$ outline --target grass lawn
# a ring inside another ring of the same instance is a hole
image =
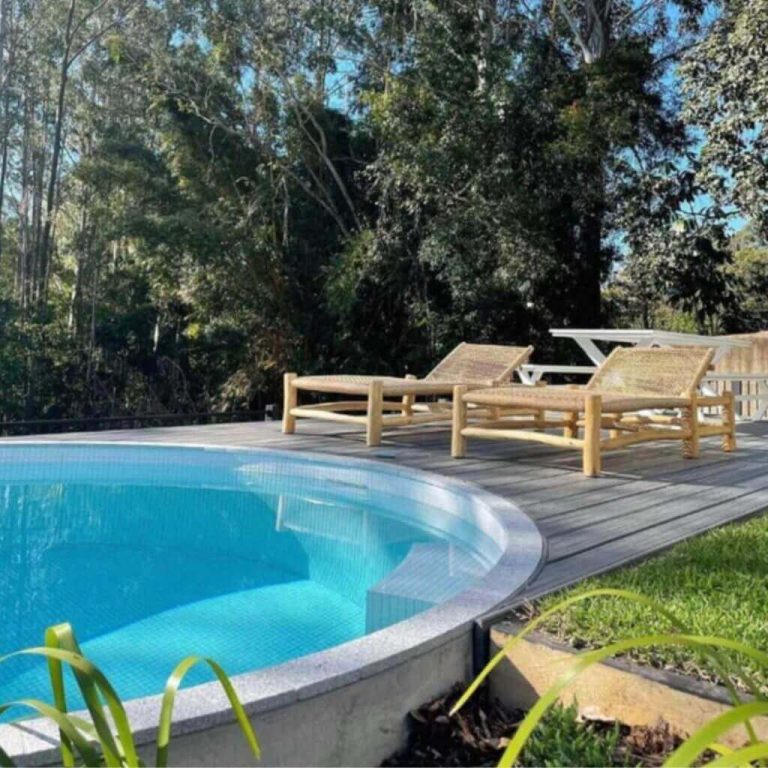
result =
[[[541,610],[552,607],[561,599],[594,588],[619,588],[641,593],[660,602],[686,624],[692,633],[722,636],[739,640],[763,650],[768,649],[768,513],[744,523],[730,525],[682,543],[640,564],[582,582],[572,589],[539,600],[536,607]],[[577,605],[548,623],[546,631],[576,647],[599,647],[616,640],[671,629],[665,619],[647,608],[624,600],[609,598],[595,598]],[[674,647],[660,647],[633,652],[631,658],[659,668],[672,668],[707,679],[714,679],[705,662],[686,650]],[[740,659],[751,672],[754,668],[749,661]]]

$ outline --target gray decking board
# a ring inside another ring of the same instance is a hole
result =
[[[454,461],[449,455],[450,432],[447,425],[387,431],[381,448],[367,449],[360,431],[328,424],[300,422],[296,436],[282,436],[277,422],[220,425],[159,428],[45,436],[39,439],[66,440],[132,441],[232,445],[301,450],[362,457],[397,463],[477,483],[493,492],[511,499],[534,519],[548,542],[548,557],[542,569],[521,596],[528,597],[543,594],[579,580],[645,556],[705,530],[768,509],[768,424],[740,424],[737,451],[730,455],[719,450],[719,438],[703,439],[700,460],[682,460],[679,443],[651,443],[606,455],[602,478],[585,479],[580,470],[580,456],[575,452],[559,450],[540,445],[515,442],[470,441],[468,458]]]

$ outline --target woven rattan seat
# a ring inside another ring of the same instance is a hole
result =
[[[460,385],[473,389],[496,386],[509,382],[515,370],[527,362],[533,348],[498,345],[461,343],[424,378],[345,374],[297,376],[287,372],[284,382],[284,398],[283,431],[290,434],[295,430],[296,418],[316,418],[339,422],[365,425],[368,445],[379,445],[383,425],[395,426],[451,419],[450,404],[416,402],[417,397],[451,397],[455,387]],[[348,396],[367,399],[337,402],[323,402],[300,406],[297,395],[299,391]],[[357,415],[361,410],[366,415]]]
[[[470,386],[481,387],[486,383],[482,381],[468,382],[460,379],[447,381],[435,381],[428,379],[421,380],[382,376],[344,375],[320,375],[314,376],[299,377],[293,380],[293,386],[298,389],[325,393],[344,394],[358,396],[367,396],[372,381],[381,381],[383,397],[400,397],[408,394],[421,395],[451,395],[454,386],[465,383]]]
[[[616,413],[649,409],[676,408],[686,405],[688,399],[680,397],[642,395],[634,398],[628,394],[595,390],[579,389],[558,386],[540,387],[516,386],[484,389],[469,392],[462,397],[467,403],[499,407],[531,407],[564,412],[583,412],[587,396],[597,394],[601,395],[603,411]]]
[[[699,393],[700,384],[712,361],[713,350],[705,347],[649,348],[616,348],[595,373],[588,384],[581,388],[563,386],[535,387],[502,386],[469,391],[461,385],[454,392],[453,409],[452,455],[457,458],[465,456],[467,438],[528,440],[582,451],[583,473],[594,477],[601,472],[602,452],[652,440],[681,440],[686,459],[699,456],[699,438],[705,435],[721,435],[724,451],[735,449],[735,418],[732,392],[717,396],[704,396]],[[699,424],[700,407],[723,409],[721,421]],[[475,419],[471,406],[491,411],[491,418]],[[533,414],[533,418],[520,418],[520,412]],[[561,435],[551,433],[556,428],[562,429]],[[550,417],[552,412],[562,414],[557,418]]]

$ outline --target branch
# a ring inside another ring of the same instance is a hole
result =
[[[297,98],[293,95],[293,91],[284,74],[278,70],[277,74],[289,94],[289,102],[298,120],[300,126],[331,174],[349,209],[358,230],[362,228],[352,201],[344,183],[335,166],[327,154],[325,133],[310,110]],[[298,113],[300,109],[320,134],[321,142],[320,144],[304,126],[305,124]]]
[[[126,20],[127,16],[130,12],[138,7],[138,2],[135,1],[129,4],[129,8],[123,16],[111,22],[88,38],[74,53],[70,55],[65,65],[67,69],[71,66],[80,55],[88,49],[91,45],[102,37],[108,32],[118,26]],[[88,14],[87,18],[92,17],[96,11],[105,5],[110,0],[103,0],[99,5]],[[83,19],[78,24],[75,31],[70,35],[70,41],[74,39],[76,31],[83,26]]]
[[[96,14],[112,0],[102,0],[88,12],[75,24],[71,31],[70,40],[71,41],[82,27]]]
[[[659,0],[648,0],[644,3],[643,3],[637,7],[630,10],[617,22],[617,26],[629,25],[633,20],[643,15],[654,6],[659,4]]]
[[[283,171],[293,179],[301,188],[306,194],[320,204],[333,219],[346,238],[351,234],[337,210],[319,195],[297,174],[288,165],[282,165]]]
[[[565,19],[577,42],[586,60],[590,55],[588,47],[582,36],[575,19],[565,4],[564,0],[555,0],[556,5]]]

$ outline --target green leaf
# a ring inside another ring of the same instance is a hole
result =
[[[763,742],[756,744],[752,744],[717,758],[706,764],[708,768],[733,768],[733,766],[750,766],[755,762],[763,760],[768,757],[768,743]]]
[[[608,588],[600,588],[587,591],[562,600],[530,621],[513,637],[509,639],[487,664],[455,704],[450,713],[452,715],[459,711],[511,649],[555,614],[562,612],[572,605],[597,597],[616,597],[643,605],[657,612],[668,620],[670,624],[685,633],[689,633],[689,628],[671,612],[657,601],[640,594],[627,590]],[[733,666],[729,661],[710,649],[709,654],[718,668],[734,702],[741,703],[742,699],[737,690],[730,680],[730,675],[725,671]],[[747,676],[745,681],[755,695],[759,695],[757,688]]]
[[[163,697],[158,730],[156,764],[157,768],[164,768],[167,764],[169,743],[171,734],[172,715],[176,694],[186,674],[195,666],[200,663],[205,663],[212,669],[223,688],[229,700],[239,724],[254,755],[257,759],[262,755],[259,744],[246,713],[229,678],[221,666],[211,659],[195,656],[190,656],[180,662],[167,680]]]
[[[499,764],[500,768],[510,768],[517,759],[531,733],[547,710],[557,699],[565,687],[587,668],[612,656],[636,648],[658,645],[685,645],[703,650],[710,647],[720,647],[743,654],[755,660],[764,668],[768,669],[768,654],[734,640],[719,637],[666,634],[654,634],[620,641],[596,650],[579,654],[571,665],[539,699],[526,716],[503,754]]]
[[[48,703],[34,699],[22,699],[0,705],[0,716],[11,708],[20,706],[32,709],[42,716],[50,719],[58,726],[60,731],[66,735],[68,742],[76,748],[86,765],[93,766],[101,765],[101,761],[99,753],[80,732],[69,716]],[[4,758],[8,760],[8,764],[13,764],[7,754],[3,752]]]
[[[69,665],[76,671],[84,673],[83,679],[77,679],[88,705],[89,712],[94,721],[107,765],[122,765],[124,761],[131,765],[138,765],[138,760],[128,719],[119,698],[109,682],[97,667],[77,653],[52,647],[36,647],[22,650],[0,657],[0,663],[15,656],[30,655],[42,656],[47,659],[58,659]],[[124,757],[121,757],[121,750],[116,743],[102,710],[101,701],[89,685],[89,681],[95,685],[104,697],[122,743]]]
[[[735,707],[716,717],[692,735],[666,760],[665,765],[674,766],[692,765],[700,754],[707,749],[714,749],[715,740],[736,726],[744,724],[753,717],[768,714],[768,701],[756,701]],[[722,751],[722,746],[717,744],[717,751]],[[725,754],[731,754],[729,749]]]

